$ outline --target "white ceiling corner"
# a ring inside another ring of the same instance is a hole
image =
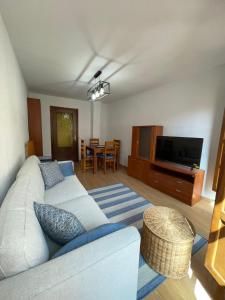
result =
[[[161,0],[156,1],[150,0],[133,1],[127,0],[120,1],[116,0],[103,1],[53,0],[38,1],[34,0],[22,0],[18,1],[0,0],[0,9],[25,79],[30,90],[49,94],[82,99],[86,100],[86,94],[91,79],[96,71],[103,70],[102,79],[108,79],[112,87],[112,95],[103,99],[116,100],[168,82],[186,74],[225,64],[225,2],[221,0],[173,0],[169,1]]]

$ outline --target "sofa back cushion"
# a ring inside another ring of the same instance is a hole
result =
[[[43,203],[44,195],[44,185],[38,164],[38,160],[34,157],[27,160],[19,172],[16,180],[8,192],[0,209],[0,280],[19,273],[44,262],[48,260],[49,256],[49,252],[45,237],[35,214],[33,206],[34,201],[41,203]]]
[[[34,156],[30,156],[24,163],[20,169],[17,175],[17,178],[22,177],[20,176],[32,177],[32,182],[30,183],[32,187],[32,190],[35,192],[37,201],[40,202],[44,202],[44,198],[45,188],[44,183],[40,169],[39,165],[40,161],[39,161],[38,157]]]

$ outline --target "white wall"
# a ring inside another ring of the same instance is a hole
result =
[[[102,106],[102,102],[100,101],[97,102],[91,103],[92,107],[92,137],[96,138],[94,137],[100,138],[101,136],[101,130],[102,124],[101,124]]]
[[[26,105],[27,91],[26,86],[9,39],[9,37],[0,14],[0,204],[4,197],[4,196],[14,179],[17,172],[25,157],[25,143],[28,139],[27,112],[27,103]]]
[[[43,155],[51,155],[51,138],[50,115],[50,106],[54,106],[71,108],[78,109],[78,132],[79,140],[82,139],[88,140],[91,136],[91,104],[87,101],[78,100],[74,99],[60,97],[40,94],[34,93],[29,93],[29,97],[37,98],[41,100],[41,109],[42,125],[43,147]]]
[[[211,190],[215,161],[222,118],[223,110],[225,103],[225,68],[218,68],[211,73],[197,76],[191,80],[182,81],[166,85],[156,89],[132,96],[132,97],[102,105],[102,114],[101,118],[102,122],[102,139],[116,138],[121,140],[122,144],[121,155],[121,163],[127,166],[127,158],[131,151],[131,140],[132,126],[137,125],[164,125],[164,135],[195,137],[203,137],[204,141],[201,164],[201,168],[207,171],[203,195],[207,197],[214,198],[214,194]]]

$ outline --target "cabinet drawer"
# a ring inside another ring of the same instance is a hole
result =
[[[168,183],[167,176],[165,174],[161,174],[156,172],[151,172],[149,175],[148,180],[148,184],[152,186],[152,187],[160,190],[161,191],[166,192],[168,188]]]
[[[175,188],[179,189],[191,192],[193,191],[193,183],[189,181],[175,177],[170,177],[169,179],[168,177],[168,182],[170,186],[177,187]]]
[[[149,162],[145,160],[138,159],[134,159],[130,157],[129,156],[128,165],[128,175],[136,178],[145,182],[147,182],[147,180],[148,176],[147,176],[149,168]]]
[[[173,189],[167,189],[167,194],[168,194],[173,197],[181,200],[186,203],[190,205],[192,200],[192,193],[190,192],[185,191],[177,188]]]
[[[148,181],[149,185],[167,194],[183,201],[188,204],[191,202],[193,190],[193,184],[190,182],[171,176],[157,172],[154,171],[149,174]]]
[[[158,172],[154,171],[151,171],[149,174],[149,183],[153,182],[157,182],[158,184],[158,181],[163,184],[163,182],[166,186],[181,190],[186,191],[188,191],[192,193],[193,189],[193,183],[187,180],[181,179],[177,177],[172,176]]]

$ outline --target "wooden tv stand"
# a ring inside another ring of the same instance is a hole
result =
[[[198,202],[200,198],[202,190],[204,178],[204,170],[196,169],[173,163],[155,160],[155,150],[157,131],[162,133],[162,127],[160,128],[156,126],[151,126],[151,136],[149,157],[140,157],[139,152],[144,153],[144,150],[138,152],[138,148],[140,143],[137,139],[141,136],[138,132],[138,125],[133,128],[132,148],[132,152],[128,159],[128,175],[136,178],[156,189],[169,195],[191,206]]]

